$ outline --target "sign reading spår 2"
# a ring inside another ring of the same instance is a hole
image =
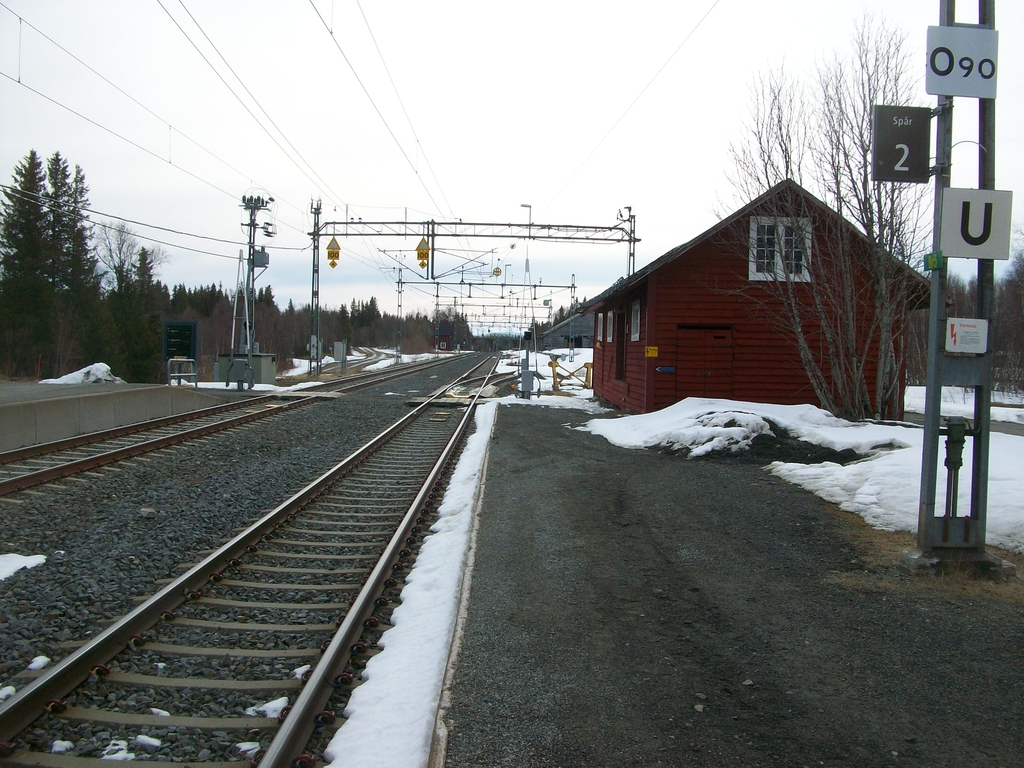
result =
[[[996,98],[997,75],[998,31],[971,27],[930,26],[927,35],[927,45],[926,92],[933,95],[960,96],[990,99]]]

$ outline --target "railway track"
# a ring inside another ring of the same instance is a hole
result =
[[[449,467],[470,424],[476,401],[460,407],[435,408],[436,395],[342,462],[194,564],[127,615],[84,643],[77,643],[59,663],[45,671],[21,673],[26,684],[0,708],[0,765],[87,768],[104,756],[158,764],[251,762],[266,768],[313,766],[336,729],[353,684],[387,624],[424,535],[435,516]],[[286,698],[288,707],[276,715],[281,698]]]
[[[12,493],[191,439],[195,439],[316,402],[321,394],[350,392],[448,363],[455,358],[442,359],[353,375],[307,388],[297,397],[284,398],[278,395],[261,396],[178,415],[0,453],[0,497]]]

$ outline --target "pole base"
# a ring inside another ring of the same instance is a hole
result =
[[[935,576],[952,573],[965,573],[972,576],[1002,582],[1017,575],[1015,565],[988,552],[962,549],[938,548],[927,551],[915,548],[902,551],[897,565],[902,572],[915,576]]]

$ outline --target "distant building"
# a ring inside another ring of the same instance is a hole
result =
[[[855,227],[792,181],[781,183],[691,241],[674,248],[649,265],[617,283],[586,305],[594,320],[593,386],[596,396],[634,412],[652,412],[691,396],[789,404],[820,404],[793,334],[784,329],[782,288],[804,309],[801,327],[808,344],[803,351],[823,367],[826,386],[832,386],[825,350],[820,308],[812,302],[811,280],[835,279],[850,282],[851,303],[857,307],[857,333],[864,329],[864,382],[873,387],[877,366],[879,341],[869,321],[874,296],[865,258],[871,244]],[[914,308],[928,305],[927,280],[909,268],[899,265],[901,279],[911,281]],[[838,237],[854,255],[854,266],[839,275],[833,253]],[[908,317],[894,318],[896,344]],[[802,210],[800,218],[785,218],[780,210]],[[901,403],[906,380],[901,376],[897,403]]]
[[[439,327],[437,331],[436,343],[437,347],[436,348],[441,351],[450,351],[454,349],[453,342],[453,332],[451,327]]]
[[[558,349],[572,347],[577,349],[593,347],[594,321],[593,311],[580,314],[574,314],[546,331],[542,335],[543,349]]]

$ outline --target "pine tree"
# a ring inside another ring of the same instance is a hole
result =
[[[44,166],[38,154],[33,149],[15,169],[13,190],[5,193],[6,202],[2,204],[3,219],[0,240],[0,362],[9,374],[22,376],[63,374],[85,362],[95,362],[103,358],[108,337],[97,262],[91,248],[91,232],[87,215],[88,189],[82,169],[76,165],[73,174],[61,153],[54,153]]]
[[[13,190],[4,192],[0,230],[0,353],[4,367],[10,376],[32,376],[39,372],[46,376],[52,371],[42,367],[43,356],[51,346],[49,322],[53,292],[47,269],[49,252],[45,201],[47,196],[46,178],[40,156],[32,149],[24,160],[14,168]]]
[[[98,263],[91,247],[91,231],[85,210],[88,206],[88,190],[82,169],[76,165],[73,176],[67,163],[58,151],[47,162],[48,202],[46,214],[48,247],[46,268],[54,295],[54,303],[50,321],[54,347],[54,367],[61,373],[85,363],[96,362],[104,356],[108,334],[107,324],[103,311]]]
[[[162,379],[161,362],[161,310],[163,287],[159,282],[154,280],[154,267],[161,255],[142,246],[138,251],[135,274],[133,315],[135,316],[134,328],[124,336],[130,337],[130,354],[128,358],[126,371],[133,381],[144,382],[157,382]]]

